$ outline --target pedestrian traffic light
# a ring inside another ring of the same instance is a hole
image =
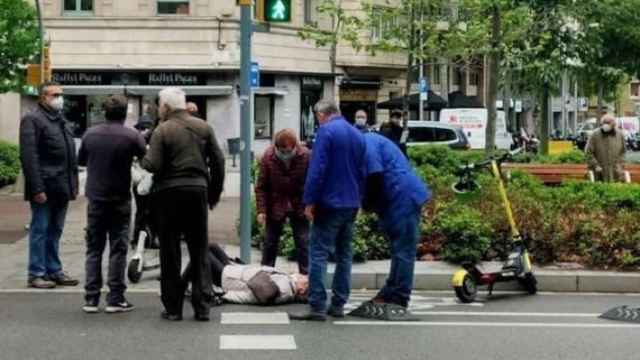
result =
[[[291,22],[291,0],[264,0],[264,19],[269,22]]]

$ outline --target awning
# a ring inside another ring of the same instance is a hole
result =
[[[428,91],[428,100],[424,102],[424,110],[436,111],[446,107],[447,105],[447,101],[438,95],[431,91]],[[402,109],[403,103],[403,97],[397,97],[377,104],[377,107],[383,109]],[[419,106],[420,94],[415,93],[408,96],[410,110],[417,111]]]
[[[258,87],[260,88],[255,88],[253,89],[253,93],[257,95],[267,95],[286,96],[288,93],[288,89],[286,88],[270,87]]]
[[[468,96],[459,91],[454,91],[456,92],[452,92],[448,95],[449,105],[450,108],[482,108],[484,107],[477,97],[473,96]]]
[[[62,85],[65,95],[105,95],[116,94],[123,95],[125,92],[125,87],[121,85],[93,86],[89,85]],[[233,88],[231,85],[205,85],[201,86],[185,86],[179,87],[189,96],[226,96],[232,94]],[[160,91],[168,86],[153,86],[131,85],[126,87],[126,92],[128,95],[141,96],[157,96]]]

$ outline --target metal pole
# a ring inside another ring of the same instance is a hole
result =
[[[36,0],[35,2],[38,19],[39,35],[40,59],[40,83],[44,83],[44,76],[45,78],[44,69],[44,32],[40,2],[40,0]]]
[[[241,23],[240,27],[241,33],[241,54],[240,89],[241,117],[241,154],[240,158],[241,176],[241,189],[240,224],[241,260],[246,263],[250,263],[251,259],[251,185],[250,180],[252,163],[251,162],[252,137],[251,130],[251,106],[252,100],[250,94],[251,40],[252,25],[251,12],[251,0],[241,0]]]
[[[422,28],[424,21],[423,10],[421,5],[420,10],[420,17],[421,25],[419,33],[420,58],[419,63],[419,82],[421,82],[424,76],[424,62],[423,55],[424,57],[423,48],[423,32]],[[420,122],[424,119],[424,101],[422,97],[422,92],[421,94],[422,89],[420,89],[420,94],[419,101],[418,114]]]
[[[569,93],[569,88],[568,73],[565,69],[562,76],[562,85],[561,83],[562,91],[562,109],[561,107],[562,112],[561,129],[562,136],[566,136],[568,127],[568,111],[567,104]]]

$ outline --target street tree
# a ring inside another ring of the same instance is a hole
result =
[[[585,68],[579,74],[582,81],[586,95],[596,95],[598,100],[598,114],[602,114],[604,101],[614,99],[617,87],[640,73],[640,30],[637,26],[640,21],[640,0],[584,0],[588,2],[578,10],[581,12],[581,25],[584,30],[586,42],[582,56]]]
[[[343,0],[321,0],[320,4],[316,7],[319,19],[316,23],[306,24],[298,33],[299,37],[304,40],[313,41],[316,47],[329,47],[329,54],[330,66],[332,75],[336,76],[337,47],[341,42],[345,42],[351,45],[357,51],[361,49],[363,45],[359,34],[362,27],[362,21],[359,17],[343,8]]]
[[[24,85],[25,81],[25,67],[34,57],[38,53],[39,49],[38,41],[39,35],[36,12],[33,6],[23,0],[0,0],[0,93],[12,91],[20,91]]]

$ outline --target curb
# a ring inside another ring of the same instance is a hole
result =
[[[595,272],[591,271],[558,271],[540,270],[534,272],[538,282],[538,291],[545,292],[592,293],[640,293],[640,273]],[[438,291],[453,290],[450,283],[453,273],[448,271],[437,271],[427,272],[422,270],[416,272],[414,276],[414,290],[429,291]],[[389,272],[381,272],[359,271],[355,268],[352,273],[351,284],[352,289],[380,289],[384,284]],[[522,290],[518,284],[513,282],[497,283],[493,289],[497,291],[507,291]],[[333,275],[333,269],[329,269],[327,279],[327,286],[330,286]]]

